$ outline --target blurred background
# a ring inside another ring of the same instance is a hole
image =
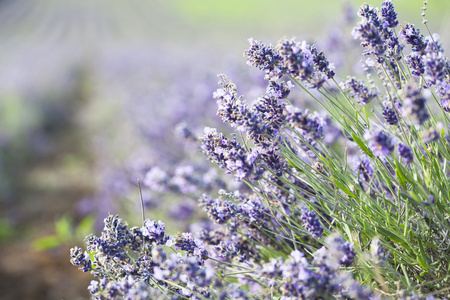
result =
[[[360,52],[358,42],[352,40],[350,33],[357,20],[357,7],[363,2],[340,0],[309,1],[305,0],[230,0],[226,1],[146,0],[0,0],[0,299],[85,299],[89,297],[87,287],[92,277],[77,270],[69,261],[69,249],[76,245],[84,247],[83,239],[89,232],[101,232],[103,219],[109,212],[118,213],[133,225],[138,225],[140,218],[137,178],[144,180],[143,189],[148,218],[165,220],[169,233],[189,229],[189,224],[198,219],[195,202],[189,198],[195,191],[183,191],[193,173],[200,174],[205,182],[220,182],[220,174],[214,173],[194,145],[183,140],[175,133],[176,125],[183,122],[197,134],[201,134],[203,126],[222,127],[221,120],[215,115],[216,107],[212,94],[218,87],[217,73],[225,73],[237,84],[239,93],[251,100],[264,92],[263,75],[247,66],[242,55],[250,37],[274,44],[282,37],[304,39],[317,44],[337,65],[358,64],[360,58],[339,56],[344,49]],[[432,32],[439,32],[444,45],[448,45],[450,28],[450,0],[433,0],[428,3],[427,18]],[[400,21],[414,23],[428,36],[421,24],[421,0],[394,0]],[[167,189],[144,183],[150,169],[153,176],[173,170],[179,188],[169,198]],[[380,6],[382,1],[366,1],[375,6]],[[221,185],[210,184],[212,190]]]

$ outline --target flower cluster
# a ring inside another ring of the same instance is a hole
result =
[[[390,154],[394,149],[394,145],[392,137],[390,137],[388,133],[383,131],[378,130],[370,134],[371,133],[366,134],[366,138],[369,142],[369,148],[371,149],[375,156],[386,156]]]
[[[201,148],[211,161],[218,164],[221,168],[225,168],[229,173],[233,173],[239,181],[245,178],[249,178],[253,176],[257,179],[261,174],[261,172],[255,164],[258,154],[256,151],[248,152],[238,143],[236,139],[229,140],[222,133],[218,133],[216,129],[212,128],[205,128],[205,135],[202,139],[202,144]]]
[[[100,238],[90,234],[86,239],[87,251],[83,251],[77,247],[72,248],[70,253],[71,263],[85,272],[89,271],[100,279],[97,281],[93,280],[88,288],[94,299],[116,299],[116,297],[123,296],[127,299],[148,299],[152,294],[156,298],[162,296],[178,299],[182,297],[209,297],[210,293],[209,287],[213,282],[215,272],[212,268],[205,265],[208,254],[203,243],[193,238],[191,233],[185,233],[174,236],[165,236],[165,225],[160,221],[156,222],[147,219],[142,228],[134,227],[129,229],[126,223],[117,216],[110,215],[105,220],[105,226]],[[168,255],[161,245],[173,246],[186,254],[184,255],[180,252]],[[220,287],[220,283],[214,283]]]
[[[365,85],[363,81],[359,81],[352,77],[348,79],[344,82],[343,83],[343,87],[349,91],[351,96],[355,98],[360,105],[365,105],[368,103],[377,96],[377,92],[373,90],[369,90],[369,88]]]
[[[266,78],[275,81],[282,77],[282,75],[287,74],[298,80],[308,82],[310,87],[319,89],[327,80],[333,78],[335,74],[333,64],[329,63],[323,51],[319,51],[315,45],[310,45],[305,42],[298,42],[293,39],[289,40],[281,40],[275,47],[271,45],[266,46],[262,42],[250,39],[250,48],[243,53],[247,58],[247,63],[252,66],[256,66],[261,70],[265,71],[267,75]]]
[[[448,184],[450,151],[447,145],[448,125],[448,61],[437,38],[423,38],[414,26],[407,24],[396,34],[395,28],[399,25],[392,1],[384,1],[380,10],[364,3],[359,10],[360,21],[352,34],[361,40],[364,51],[368,83],[350,76],[340,84],[333,79],[335,71],[323,52],[318,51],[315,45],[284,39],[274,46],[250,39],[250,48],[244,53],[248,64],[264,72],[267,85],[265,93],[250,104],[237,94],[237,87],[224,75],[220,75],[220,88],[213,94],[218,106],[217,115],[235,131],[230,138],[213,128],[206,127],[198,145],[208,159],[242,183],[232,192],[211,189],[198,198],[198,203],[208,220],[192,225],[193,231],[166,236],[164,223],[146,220],[143,227],[127,229],[126,223],[116,217],[108,216],[102,237],[88,236],[87,252],[75,247],[71,252],[71,262],[82,270],[90,271],[101,280],[90,285],[92,295],[154,295],[163,293],[173,298],[208,299],[369,299],[395,295],[402,298],[443,296],[447,289],[449,262],[445,259],[450,243],[447,236],[450,230]],[[144,183],[150,189],[163,193],[171,191],[195,197],[203,186],[192,168],[183,166],[168,173],[155,166],[148,171]],[[325,112],[312,112],[303,105],[296,105],[292,81],[324,108]],[[441,101],[427,101],[433,87]],[[402,53],[409,45],[413,52],[409,57]],[[169,255],[164,251],[163,245],[175,251]],[[184,135],[193,141],[192,134],[185,130]],[[373,69],[379,79],[371,79]],[[356,163],[349,168],[349,161]]]
[[[298,250],[291,252],[287,260],[277,259],[273,259],[260,267],[259,271],[266,279],[268,285],[281,290],[282,299],[319,299],[336,297],[341,290],[345,290],[346,295],[351,299],[367,299],[372,295],[370,291],[362,287],[356,282],[351,281],[347,274],[339,269],[341,265],[348,266],[355,255],[350,244],[343,243],[341,239],[334,237],[330,237],[327,241],[329,248],[322,247],[313,254],[313,259],[310,263],[304,254]],[[366,298],[359,297],[357,295],[363,292]]]

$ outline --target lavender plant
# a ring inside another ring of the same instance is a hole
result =
[[[107,217],[101,237],[87,236],[87,252],[76,247],[71,250],[71,262],[85,272],[90,271],[99,279],[88,287],[95,299],[150,299],[164,296],[174,299],[397,299],[444,298],[450,290],[449,275],[449,178],[448,163],[450,159],[448,106],[450,77],[449,64],[437,35],[431,35],[425,19],[423,23],[431,36],[425,38],[413,24],[400,27],[392,2],[384,1],[380,10],[364,3],[357,12],[360,19],[352,34],[362,44],[367,80],[351,76],[344,80],[337,80],[335,67],[316,46],[293,39],[284,39],[274,46],[250,38],[250,48],[244,54],[248,64],[264,72],[267,83],[267,91],[250,104],[238,94],[236,85],[224,75],[220,75],[220,88],[213,94],[219,107],[217,114],[236,131],[231,137],[207,126],[198,146],[210,161],[246,185],[248,189],[211,191],[202,195],[197,202],[212,221],[196,232],[166,236],[163,222],[144,220],[142,226],[129,229],[124,221],[114,216]],[[310,112],[307,108],[297,107],[290,100],[294,89],[300,89],[323,108],[323,112]],[[152,169],[147,183],[156,190],[169,178],[158,169]],[[190,183],[185,179],[179,189],[190,190]],[[194,134],[184,131],[189,138]]]

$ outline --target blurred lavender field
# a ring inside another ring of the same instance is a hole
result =
[[[2,0],[0,4],[0,263],[0,299],[85,299],[90,274],[80,274],[68,261],[68,251],[72,242],[82,240],[72,231],[88,214],[100,220],[110,212],[132,215],[139,222],[139,197],[136,178],[141,178],[148,217],[153,219],[164,218],[172,230],[183,229],[200,216],[195,214],[196,204],[183,196],[196,193],[194,181],[198,184],[199,180],[210,188],[219,188],[223,180],[199,154],[194,144],[183,140],[175,132],[176,125],[183,122],[200,135],[204,126],[221,127],[221,121],[216,115],[216,103],[211,94],[218,88],[216,73],[225,73],[238,85],[239,93],[252,100],[264,92],[263,88],[255,88],[262,79],[258,72],[246,66],[241,54],[248,45],[247,39],[252,37],[274,43],[283,36],[307,39],[320,45],[337,65],[350,62],[357,67],[358,63],[338,53],[356,50],[358,43],[350,39],[358,2],[327,0],[316,4],[309,1],[240,1],[214,2],[205,0],[192,2],[177,0],[169,1],[65,0],[14,1]],[[434,31],[448,32],[448,1],[442,0],[428,4],[430,25]],[[58,229],[70,235],[44,250],[36,250],[35,240],[55,234],[55,222],[64,216],[70,221],[68,230]],[[420,24],[421,1],[400,0],[395,2],[399,11],[409,15],[399,17]],[[176,181],[162,182],[168,172],[175,176]],[[161,186],[152,185],[151,176],[161,178]],[[379,5],[378,0],[366,2]]]

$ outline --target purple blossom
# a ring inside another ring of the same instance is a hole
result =
[[[161,221],[156,222],[156,221],[151,220],[147,219],[146,221],[145,219],[144,225],[141,229],[142,235],[151,242],[154,242],[159,245],[165,244],[168,238],[165,234],[165,226],[163,222]]]
[[[307,231],[311,233],[314,238],[318,238],[318,237],[322,236],[324,229],[319,219],[314,211],[309,211],[306,207],[303,211],[301,218]]]
[[[425,66],[422,59],[422,54],[419,52],[413,52],[406,57],[406,61],[411,69],[411,73],[416,76],[422,76],[425,72]]]
[[[241,120],[242,120],[248,109],[247,106],[242,98],[237,96],[237,92],[236,85],[231,82],[225,75],[221,74],[219,83],[223,86],[222,88],[217,90],[212,96],[217,100],[218,109],[217,114],[221,117],[223,121],[229,123],[232,127],[236,127]]]
[[[329,79],[333,78],[335,74],[334,70],[335,68],[334,64],[330,63],[326,57],[323,51],[318,52],[316,45],[310,45],[310,50],[313,56],[314,62],[317,69],[317,70],[326,75],[327,79]]]
[[[427,206],[434,205],[435,203],[435,197],[433,195],[429,195],[428,197],[428,201],[422,201],[423,204]]]
[[[166,190],[169,178],[167,173],[159,167],[157,166],[153,166],[146,174],[143,183],[152,190],[158,192],[162,192]]]
[[[258,154],[261,160],[265,165],[269,169],[273,172],[278,176],[282,176],[283,173],[287,167],[287,163],[283,156],[280,153],[278,145],[275,143],[271,145],[258,146],[257,150]]]
[[[297,107],[290,106],[286,106],[285,112],[286,116],[286,120],[287,124],[295,130],[298,130],[300,134],[306,138],[310,138],[316,140],[324,138],[324,132],[325,120],[319,116],[317,112],[310,114],[308,109],[303,112]]]
[[[287,73],[291,75],[295,78],[302,81],[306,81],[312,76],[314,69],[314,58],[305,41],[301,43],[296,41],[292,39],[293,40],[283,40],[278,43],[277,49],[283,59],[283,66]]]
[[[356,282],[352,282],[349,286],[348,276],[340,271],[341,264],[349,266],[353,260],[355,254],[350,243],[344,241],[340,238],[333,236],[327,239],[328,249],[323,247],[315,252],[313,261],[309,263],[304,254],[298,250],[291,252],[290,256],[284,261],[280,258],[276,259],[272,259],[267,263],[262,265],[258,271],[262,280],[268,285],[280,290],[283,299],[323,299],[334,298],[342,289],[356,291],[362,294],[363,287]],[[371,292],[367,289],[365,289],[367,296],[372,296]]]
[[[423,52],[425,49],[427,45],[424,39],[422,34],[420,34],[420,30],[415,28],[415,26],[411,24],[407,23],[406,25],[402,27],[398,35],[403,41],[411,45],[413,51],[418,52]]]
[[[91,270],[91,264],[92,266],[91,260],[89,254],[85,251],[83,252],[81,248],[75,247],[70,250],[70,262],[75,266],[79,266],[79,269],[83,271],[83,272],[87,272]]]
[[[391,28],[396,27],[399,23],[397,19],[397,14],[394,9],[394,7],[392,3],[392,0],[387,1],[382,2],[381,15],[384,22],[384,26]]]
[[[267,134],[274,138],[279,135],[278,131],[282,125],[285,119],[283,112],[284,110],[285,104],[281,102],[270,94],[266,94],[265,96],[259,97],[251,107],[252,112],[259,113],[260,117],[264,124],[268,124],[265,130]]]
[[[392,103],[387,101],[383,102],[384,107],[382,111],[382,114],[386,122],[390,125],[394,125],[398,124],[399,120],[398,119],[398,114],[399,113],[394,110],[397,109],[401,108],[401,106],[402,106],[400,102],[396,100],[394,100],[395,109],[394,109]]]
[[[365,48],[364,55],[373,55],[377,57],[382,57],[382,56],[386,50],[386,45],[384,40],[376,25],[371,21],[363,18],[359,26],[360,27],[355,27],[352,32],[353,37],[356,39],[358,38],[362,40],[361,45]],[[378,62],[382,62],[379,59]]]
[[[278,82],[276,81],[270,81],[266,91],[266,95],[279,99],[283,99],[288,97],[292,88],[295,86],[289,80],[287,83],[283,81]]]
[[[206,212],[211,219],[215,222],[221,224],[225,223],[234,217],[238,210],[237,206],[233,202],[229,201],[224,201],[220,199],[215,199],[204,193],[199,200],[199,204]]]
[[[385,1],[382,5],[381,13],[379,13],[378,8],[374,8],[371,5],[365,4],[360,7],[358,14],[361,18],[359,26],[354,28],[352,34],[355,39],[358,38],[362,40],[361,44],[365,49],[363,55],[373,55],[378,63],[387,64],[386,69],[395,76],[398,75],[398,69],[395,62],[401,58],[401,51],[403,47],[400,44],[392,29],[397,25],[396,14],[390,1]]]
[[[349,77],[347,80],[341,83],[341,86],[349,91],[351,96],[355,98],[359,104],[364,106],[377,96],[378,92],[373,90],[369,90],[369,89],[364,83],[364,81],[360,81],[356,80],[357,79],[353,77]]]
[[[403,159],[404,162],[409,163],[413,161],[414,157],[410,147],[409,147],[402,143],[399,143],[397,148],[399,156]]]
[[[187,140],[196,141],[197,139],[196,135],[193,133],[187,125],[187,124],[183,122],[178,124],[177,124],[175,128],[175,132],[177,135],[183,139]]]
[[[447,74],[447,60],[444,56],[442,52],[431,52],[423,56],[423,62],[425,66],[425,72],[426,76],[425,77],[431,84],[435,84],[439,83],[444,82],[445,78]],[[429,43],[433,43],[431,40]]]
[[[217,133],[216,129],[207,127],[205,130],[205,136],[201,138],[202,144],[201,146],[203,153],[207,155],[208,159],[215,163],[219,164],[220,168],[225,168],[229,173],[233,173],[239,181],[245,178],[250,178],[255,168],[255,162],[258,156],[255,152],[247,152],[235,139],[231,140],[227,139],[222,133]],[[261,170],[256,170],[253,178],[257,178],[262,175]]]
[[[378,130],[372,133],[367,133],[366,132],[365,137],[369,142],[369,147],[376,157],[377,156],[388,156],[394,149],[395,148],[392,137],[386,132],[381,130]]]
[[[402,112],[403,116],[411,118],[413,122],[417,125],[421,125],[425,123],[430,117],[428,110],[426,106],[426,100],[421,94],[421,90],[412,85],[408,85],[406,89],[405,96],[403,101]]]
[[[233,232],[224,238],[219,241],[214,247],[214,251],[217,257],[223,260],[228,261],[233,261],[244,262],[250,260],[250,259],[255,262],[259,262],[261,259],[259,251],[249,239],[239,234]]]
[[[250,48],[244,52],[244,55],[247,59],[247,65],[254,66],[261,70],[266,72],[266,77],[269,79],[277,79],[281,77],[284,72],[282,65],[282,58],[275,48],[271,45],[266,46],[262,42],[249,38]]]
[[[187,255],[191,256],[195,256],[198,258],[198,262],[202,264],[204,260],[208,259],[208,252],[205,248],[205,244],[199,240],[193,238],[192,233],[180,233],[171,238],[170,244],[174,246],[176,250],[181,250],[186,251]]]
[[[444,111],[446,112],[450,112],[450,84],[446,83],[442,83],[437,86],[437,90],[439,94],[441,97],[441,105]]]

